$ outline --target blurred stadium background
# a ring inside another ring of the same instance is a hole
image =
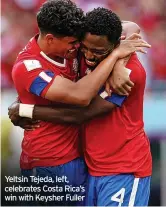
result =
[[[83,8],[85,12],[99,6],[110,8],[119,15],[121,19],[135,22],[140,25],[143,36],[152,46],[147,55],[139,55],[142,62],[146,69],[147,75],[147,82],[144,107],[144,119],[146,131],[150,139],[153,158],[153,173],[149,206],[157,206],[166,205],[166,118],[166,62],[166,26],[165,22],[166,18],[165,8],[166,10],[166,0],[92,0],[74,0],[78,5]],[[2,176],[13,170],[10,166],[14,166],[14,170],[19,171],[19,158],[21,141],[23,132],[20,128],[12,126],[7,115],[7,108],[17,95],[12,83],[11,75],[12,65],[18,53],[25,45],[30,38],[37,32],[36,19],[35,20],[36,11],[45,0],[2,0],[1,5],[1,81],[2,92],[1,95],[2,100],[1,105],[2,129],[1,143],[2,155]]]

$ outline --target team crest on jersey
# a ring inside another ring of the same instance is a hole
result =
[[[78,71],[78,60],[75,58],[73,61],[73,70],[77,75]]]

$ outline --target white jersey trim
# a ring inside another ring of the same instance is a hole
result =
[[[108,93],[105,91],[103,91],[100,95],[104,100],[107,96],[108,98]]]
[[[48,76],[45,72],[42,72],[38,75],[47,82],[49,82],[47,83],[51,82],[52,78]]]
[[[66,59],[64,59],[64,63],[63,64],[55,61],[50,58],[42,51],[39,53],[47,60],[57,66],[64,67],[66,67]]]

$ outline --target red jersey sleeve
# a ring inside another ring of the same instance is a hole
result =
[[[17,88],[21,87],[25,90],[35,95],[44,97],[47,91],[51,85],[54,79],[57,75],[57,74],[49,69],[43,67],[40,61],[38,60],[24,60],[15,64],[12,71],[12,77],[16,87]]]

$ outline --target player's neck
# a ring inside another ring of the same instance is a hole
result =
[[[40,48],[42,52],[44,52],[47,56],[55,61],[56,61],[60,63],[64,63],[64,58],[63,58],[56,56],[51,55],[48,50],[47,47],[46,47],[44,42],[39,33],[39,36],[37,40],[37,43]]]

